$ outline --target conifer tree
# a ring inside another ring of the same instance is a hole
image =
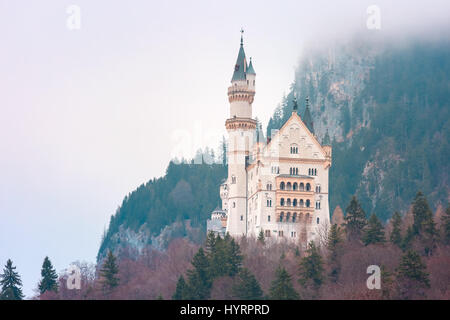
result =
[[[209,262],[202,247],[199,250],[193,258],[192,265],[193,265],[193,269],[188,270],[187,274],[188,278],[188,299],[199,300],[205,300],[209,298],[212,281],[210,274]]]
[[[333,224],[330,229],[329,235],[327,243],[327,246],[329,253],[328,259],[331,270],[330,271],[330,277],[333,282],[336,282],[337,280],[340,269],[339,260],[339,248],[342,242],[341,235],[341,231],[337,224]]]
[[[376,215],[376,214],[373,213],[370,218],[362,240],[366,246],[370,244],[383,243],[385,242],[385,234],[383,228],[383,226],[381,222]]]
[[[276,271],[276,277],[273,281],[270,290],[270,299],[275,300],[299,300],[299,295],[295,290],[292,284],[291,277],[286,270],[286,269],[280,266]]]
[[[413,231],[415,236],[419,236],[422,240],[420,242],[423,246],[425,254],[431,255],[436,243],[438,235],[432,212],[428,204],[426,197],[419,191],[416,196],[413,202],[412,208],[413,216],[414,216]]]
[[[364,228],[367,224],[366,214],[365,213],[357,199],[354,195],[349,205],[346,209],[346,215],[344,219],[345,223],[344,223],[347,236],[349,240],[360,240]]]
[[[413,228],[411,225],[406,231],[405,237],[403,238],[401,247],[403,251],[406,251],[411,248],[411,245],[414,239],[414,233]]]
[[[235,283],[232,288],[233,294],[236,298],[243,300],[261,300],[263,297],[263,292],[258,282],[253,274],[246,268],[242,268],[238,275]]]
[[[424,225],[428,223],[431,218],[432,221],[432,212],[429,206],[426,198],[420,190],[416,195],[412,205],[412,212],[414,217],[413,230],[416,235],[420,234],[424,230]]]
[[[229,270],[228,274],[229,276],[233,276],[237,274],[240,270],[242,263],[243,257],[241,253],[239,245],[236,243],[235,239],[231,238],[231,239],[228,246],[229,258]]]
[[[422,261],[420,255],[416,252],[412,250],[408,250],[402,257],[398,268],[397,269],[397,278],[400,280],[411,280],[425,287],[429,287],[430,283],[429,279],[429,275],[426,271],[426,265]]]
[[[323,281],[323,273],[324,271],[322,259],[319,250],[314,243],[315,242],[310,242],[307,249],[306,253],[307,255],[301,259],[299,271],[300,278],[299,279],[300,284],[306,287],[311,285],[314,289],[318,289],[321,285]]]
[[[446,244],[450,244],[450,206],[448,206],[444,214],[441,219],[441,225],[443,232],[442,238],[444,243]]]
[[[181,274],[180,277],[179,277],[176,285],[176,289],[172,297],[173,300],[183,300],[187,299],[188,295],[187,290],[188,290],[187,285],[183,276]]]
[[[206,241],[205,244],[205,250],[208,255],[212,255],[214,252],[216,244],[216,236],[214,232],[212,231],[210,231],[207,235]]]
[[[22,292],[22,282],[19,274],[15,271],[16,267],[14,267],[12,261],[8,259],[2,274],[0,274],[0,283],[1,289],[0,296],[0,300],[23,300],[24,296]]]
[[[50,260],[48,257],[45,257],[42,267],[41,272],[41,276],[42,278],[38,285],[38,287],[40,294],[42,294],[47,291],[52,291],[57,292],[58,288],[58,276],[55,269],[54,269]]]
[[[257,237],[258,242],[264,245],[265,243],[265,238],[263,230],[261,229],[259,233],[258,238]]]
[[[107,257],[100,271],[100,275],[102,279],[101,282],[104,290],[108,291],[113,289],[117,287],[119,285],[119,281],[118,274],[119,270],[116,262],[116,258],[112,252],[113,251],[109,250]]]
[[[401,229],[402,219],[400,213],[396,211],[393,215],[391,219],[392,226],[392,230],[390,236],[390,242],[398,246],[399,247],[401,247],[402,243]]]

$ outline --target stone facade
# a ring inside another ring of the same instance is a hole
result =
[[[241,45],[228,94],[230,105],[230,116],[225,123],[228,134],[228,150],[227,154],[228,170],[228,177],[220,187],[220,193],[222,201],[222,211],[226,216],[221,218],[226,224],[226,230],[232,237],[249,236],[257,237],[262,230],[267,241],[289,241],[304,246],[311,240],[318,240],[326,231],[330,222],[329,214],[328,183],[332,149],[330,145],[321,145],[314,134],[311,120],[303,121],[295,108],[290,117],[280,129],[272,133],[270,138],[265,140],[256,120],[252,119],[252,105],[255,94],[256,77],[251,60],[248,66],[241,37]]]

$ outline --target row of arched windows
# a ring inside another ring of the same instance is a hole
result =
[[[294,145],[295,146],[291,146],[290,149],[290,153],[293,154],[298,154],[298,147]]]
[[[317,176],[317,170],[318,169],[310,168],[308,170],[308,175],[313,176]]]
[[[298,168],[290,168],[290,175],[298,175]]]
[[[311,185],[310,183],[306,183],[306,186],[302,181],[299,185],[296,181],[292,185],[291,182],[284,183],[286,182],[281,182],[280,185],[280,190],[289,190],[298,191],[296,190],[303,191],[311,191]]]
[[[293,199],[292,202],[290,198],[284,199],[284,198],[281,198],[280,201],[280,206],[286,206],[291,207],[289,206],[297,207],[297,206],[301,207],[305,207],[309,208],[311,204],[310,200],[308,198],[305,202],[303,199],[297,200],[298,199]]]

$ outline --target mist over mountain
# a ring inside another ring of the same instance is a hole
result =
[[[289,93],[275,111],[268,124],[268,132],[279,128],[291,113],[293,95],[304,106],[305,97],[309,97],[316,135],[321,139],[327,129],[333,141],[333,164],[330,173],[330,206],[333,210],[337,205],[346,206],[352,194],[356,194],[368,212],[373,212],[386,221],[395,210],[406,210],[417,190],[422,190],[435,208],[439,203],[446,204],[449,198],[449,164],[450,150],[448,141],[450,136],[449,97],[450,46],[447,40],[443,41],[416,39],[399,42],[357,38],[346,43],[306,51],[297,69],[294,82]]]
[[[348,41],[317,47],[311,46],[304,51],[289,92],[274,112],[268,123],[267,133],[280,128],[292,112],[294,94],[299,102],[301,116],[305,107],[304,101],[308,96],[316,135],[321,142],[327,129],[332,140],[333,150],[333,163],[330,172],[330,204],[331,212],[337,205],[345,208],[355,193],[368,214],[374,212],[385,221],[397,210],[405,212],[419,189],[428,197],[433,210],[440,204],[447,205],[449,197],[450,120],[449,113],[449,98],[450,46],[447,40],[425,40],[385,41],[375,37],[371,39],[356,37]],[[226,167],[219,164],[176,164],[171,162],[164,177],[147,182],[128,195],[111,219],[109,227],[103,238],[98,257],[102,257],[108,248],[115,250],[129,246],[138,250],[149,244],[163,249],[172,238],[187,237],[197,242],[204,234],[205,222],[211,212],[219,203],[219,185],[226,176]]]

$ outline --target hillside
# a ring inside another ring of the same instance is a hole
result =
[[[170,162],[165,175],[160,178],[151,180],[143,184],[126,196],[121,205],[111,218],[108,229],[103,237],[97,258],[101,259],[108,249],[116,250],[121,247],[126,248],[130,247],[139,251],[150,244],[161,249],[165,248],[172,238],[187,236],[195,242],[203,241],[206,220],[214,209],[220,204],[219,185],[226,176],[226,167],[221,164],[203,164],[183,163],[177,164]]]
[[[333,141],[333,164],[330,173],[330,205],[331,211],[338,205],[345,209],[353,193],[357,195],[368,214],[374,212],[385,221],[396,210],[406,210],[418,190],[423,190],[434,210],[439,203],[447,205],[449,197],[450,120],[449,113],[449,100],[450,48],[448,43],[435,43],[420,41],[411,42],[402,46],[376,42],[354,40],[348,43],[317,49],[311,49],[304,53],[290,91],[275,111],[268,124],[267,131],[281,127],[292,112],[292,99],[295,94],[300,102],[300,113],[303,114],[305,97],[309,96],[315,131],[320,141],[328,128]],[[108,248],[130,247],[139,250],[150,244],[158,248],[165,248],[171,239],[186,236],[198,243],[204,235],[205,223],[211,212],[220,202],[218,186],[226,176],[226,167],[220,164],[175,164],[171,161],[164,177],[151,180],[126,196],[122,204],[111,218],[109,227],[102,240],[98,258],[102,257]]]
[[[449,112],[449,95],[450,47],[448,43],[435,43],[420,41],[399,45],[374,42],[354,41],[344,45],[312,50],[305,53],[297,70],[295,80],[290,91],[269,121],[268,131],[279,128],[291,112],[294,93],[301,102],[303,111],[305,98],[309,96],[316,135],[321,139],[327,128],[333,140],[333,164],[330,173],[330,208],[344,207],[355,193],[369,213],[374,212],[385,221],[396,210],[405,210],[417,190],[423,190],[434,208],[440,203],[448,204],[449,194],[450,123]]]

